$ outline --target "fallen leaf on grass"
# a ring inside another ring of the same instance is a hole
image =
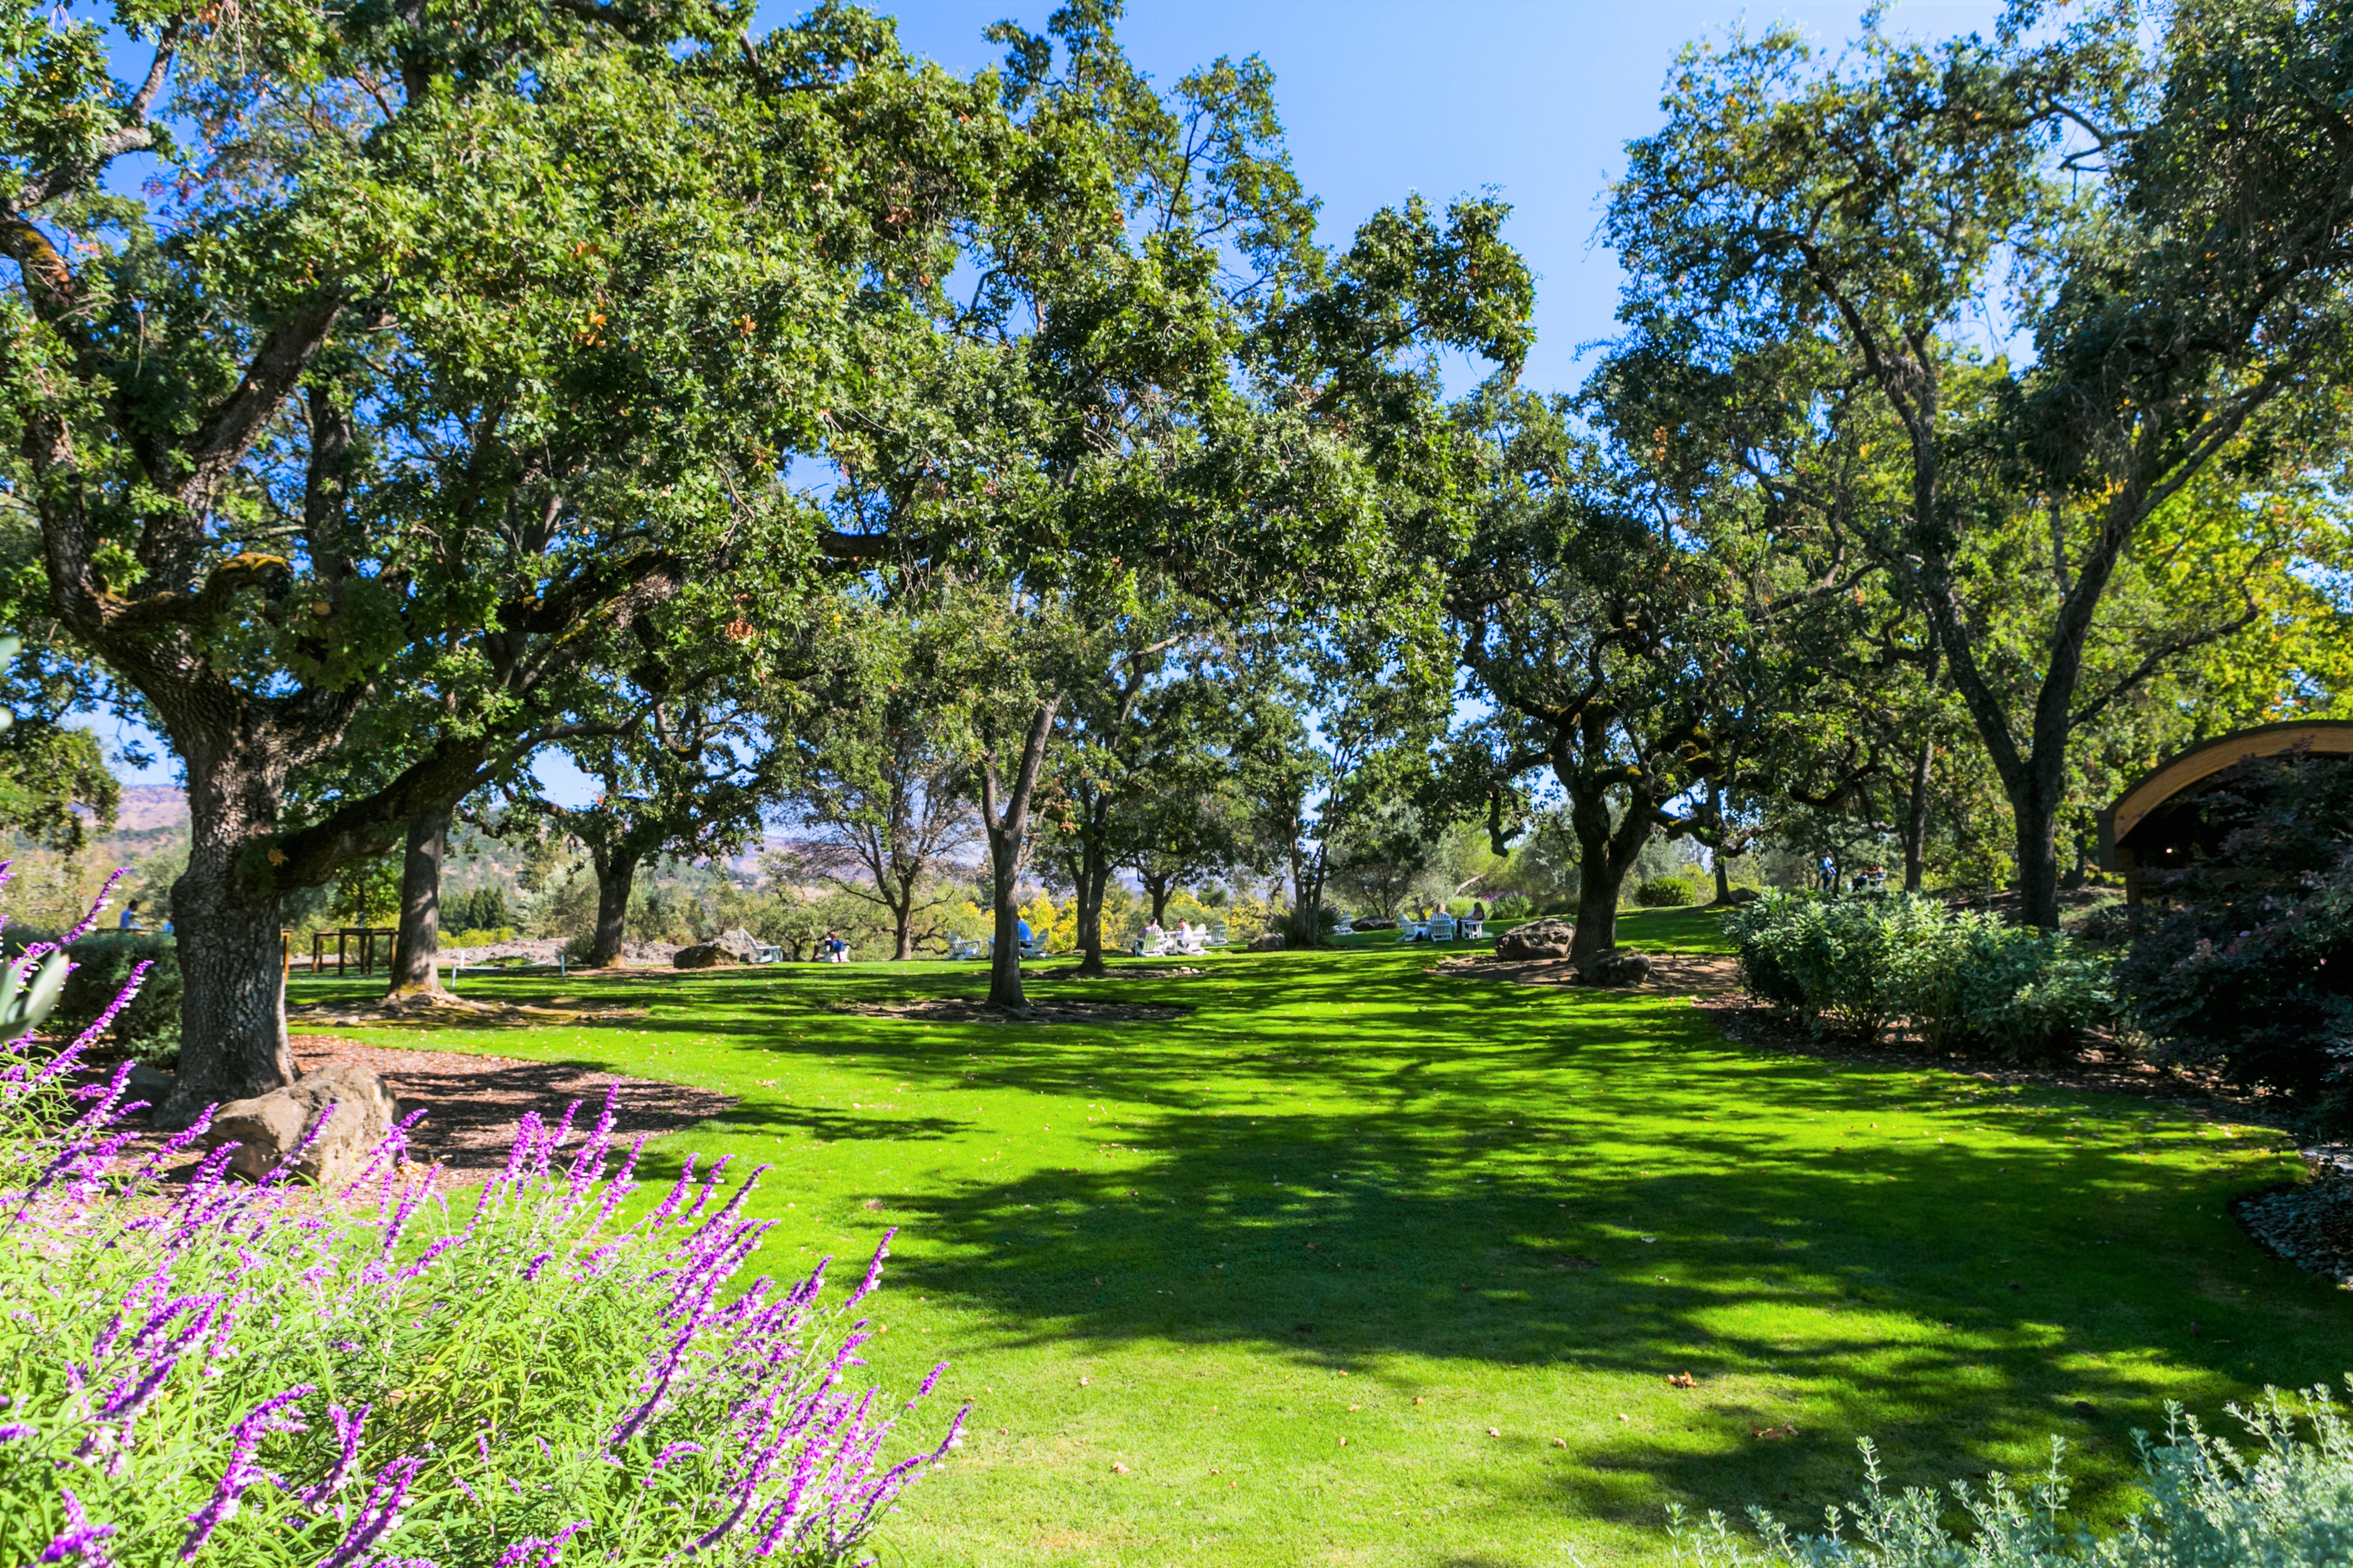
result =
[[[1752,1429],[1752,1436],[1760,1439],[1777,1439],[1788,1437],[1797,1435],[1798,1429],[1792,1425],[1784,1425]]]
[[[1489,1436],[1495,1437],[1499,1437],[1503,1435],[1497,1427],[1491,1426],[1487,1429]]]
[[[1669,1385],[1681,1388],[1695,1387],[1695,1381],[1690,1373],[1684,1372],[1669,1376],[1666,1380]]]
[[[1564,1437],[1556,1436],[1550,1439],[1552,1446],[1566,1449],[1568,1445]]]
[[[1129,1468],[1123,1463],[1114,1462],[1112,1468],[1114,1473],[1124,1475],[1130,1473]]]

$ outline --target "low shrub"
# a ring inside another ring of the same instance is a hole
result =
[[[1495,921],[1516,920],[1531,918],[1535,911],[1535,902],[1525,892],[1509,890],[1499,894],[1488,903],[1490,919]]]
[[[1947,1496],[1926,1487],[1887,1493],[1872,1445],[1862,1443],[1868,1490],[1852,1506],[1830,1510],[1822,1535],[1796,1534],[1762,1510],[1752,1510],[1753,1544],[1715,1512],[1695,1528],[1671,1509],[1674,1562],[1707,1568],[2270,1568],[2343,1563],[2353,1557],[2353,1436],[2323,1387],[2305,1395],[2313,1439],[2300,1440],[2292,1414],[2274,1389],[2253,1408],[2230,1407],[2256,1441],[2248,1453],[2206,1434],[2177,1406],[2168,1406],[2168,1430],[2160,1445],[2137,1433],[2147,1502],[2118,1532],[2100,1540],[2065,1522],[2064,1444],[2053,1439],[2051,1467],[2023,1496],[2000,1475],[1989,1476],[1982,1491],[1957,1482]],[[1956,1510],[1974,1526],[1973,1540],[1954,1537],[1945,1522]]]
[[[77,1034],[96,1019],[124,989],[134,968],[147,966],[142,984],[131,1002],[114,1018],[109,1032],[111,1041],[142,1061],[167,1068],[176,1061],[181,1037],[182,974],[175,940],[168,935],[100,931],[76,941],[68,951],[76,967],[68,976],[54,1019],[53,1033]]]
[[[2223,777],[2199,804],[2212,841],[2211,850],[2179,870],[2151,876],[2151,900],[2137,909],[2119,985],[2134,1023],[2152,1039],[2160,1057],[2211,1067],[2238,1085],[2278,1089],[2297,1101],[2316,1131],[2333,1135],[2353,1127],[2353,767],[2329,759],[2288,757],[2240,767]]]
[[[1645,908],[1689,907],[1698,902],[1698,885],[1689,879],[1677,877],[1661,877],[1648,879],[1641,884],[1636,893],[1636,904]]]
[[[2084,1032],[2115,1017],[2111,959],[2073,938],[2008,924],[1989,914],[1956,914],[1933,900],[1911,896],[1863,899],[1770,891],[1726,914],[1724,929],[1736,941],[1744,984],[1760,1000],[1796,1013],[1811,1026],[1876,1038],[1900,1018],[1934,1048],[1984,1050],[2016,1061],[2045,1058],[2072,1049]]]
[[[872,1331],[855,1311],[880,1283],[889,1236],[858,1286],[828,1308],[825,1262],[797,1284],[735,1283],[770,1226],[742,1215],[761,1167],[723,1194],[723,1160],[698,1176],[691,1159],[652,1214],[624,1226],[639,1149],[614,1147],[612,1100],[585,1139],[574,1134],[575,1105],[552,1127],[526,1115],[503,1172],[475,1192],[455,1193],[409,1163],[405,1123],[380,1145],[357,1181],[322,1194],[274,1176],[248,1188],[227,1179],[227,1148],[206,1156],[185,1184],[157,1179],[203,1133],[202,1122],[135,1165],[118,1121],[131,1062],[76,1120],[62,1091],[83,1042],[45,1062],[18,1061],[0,1087],[0,1563],[156,1568],[173,1564],[554,1568],[562,1560],[640,1568],[683,1560],[835,1565],[853,1561],[911,1479],[956,1444],[961,1412],[941,1442],[887,1463],[896,1416],[879,1391],[846,1384]]]

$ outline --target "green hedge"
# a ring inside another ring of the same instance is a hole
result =
[[[151,964],[139,993],[111,1026],[107,1039],[141,1060],[166,1068],[175,1062],[181,1041],[182,973],[174,939],[165,934],[99,931],[76,942],[69,952],[77,967],[69,976],[47,1032],[69,1037],[86,1028],[122,990],[134,965],[145,961]]]
[[[1812,1026],[1876,1038],[1901,1018],[1932,1048],[1983,1050],[2015,1060],[2044,1059],[2072,1050],[2086,1030],[2115,1020],[2114,962],[2072,937],[2010,924],[1991,915],[1954,913],[1933,900],[1909,896],[1835,898],[1809,893],[1770,892],[1727,916],[1724,927],[1737,943],[1744,983],[1757,998],[1796,1013]]]
[[[1661,877],[1643,881],[1636,894],[1636,903],[1644,908],[1686,907],[1699,902],[1697,886],[1692,879],[1677,877]]]

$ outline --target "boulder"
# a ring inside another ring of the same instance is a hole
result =
[[[1264,952],[1283,950],[1287,945],[1286,937],[1280,931],[1268,931],[1251,938],[1248,945],[1249,952]]]
[[[207,1147],[238,1144],[228,1163],[231,1173],[256,1181],[279,1165],[301,1142],[323,1110],[332,1103],[332,1119],[295,1167],[297,1175],[330,1186],[348,1179],[390,1131],[395,1121],[396,1103],[393,1092],[375,1073],[349,1063],[333,1063],[279,1090],[222,1105],[214,1116],[206,1138]]]
[[[1631,986],[1648,979],[1651,969],[1651,961],[1648,956],[1631,949],[1614,947],[1601,952],[1591,954],[1577,965],[1575,973],[1578,983],[1588,985],[1612,987]]]
[[[1575,933],[1572,921],[1557,917],[1546,917],[1521,924],[1498,935],[1495,942],[1495,956],[1506,960],[1558,959],[1567,957]]]
[[[761,944],[744,928],[734,928],[722,933],[709,944],[724,949],[740,963],[754,963],[759,955]]]
[[[683,970],[701,969],[738,964],[745,961],[718,941],[679,948],[670,959],[675,968]]]
[[[135,1064],[128,1077],[125,1100],[144,1100],[151,1110],[162,1107],[171,1096],[176,1082],[175,1075],[145,1063]]]

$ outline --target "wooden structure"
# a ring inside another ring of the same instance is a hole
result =
[[[356,963],[362,974],[373,973],[380,952],[383,963],[389,969],[397,938],[396,928],[362,928],[314,932],[311,973],[323,971],[324,945],[330,934],[335,939],[336,974],[343,975],[353,960],[347,948],[355,938],[357,946]]]
[[[2137,901],[2142,890],[2141,872],[2183,865],[2206,836],[2206,826],[2196,806],[2215,777],[2242,762],[2295,752],[2353,759],[2353,721],[2293,721],[2239,731],[2194,747],[2165,762],[2126,790],[2114,804],[2098,814],[2101,868],[2125,874],[2128,899]]]

